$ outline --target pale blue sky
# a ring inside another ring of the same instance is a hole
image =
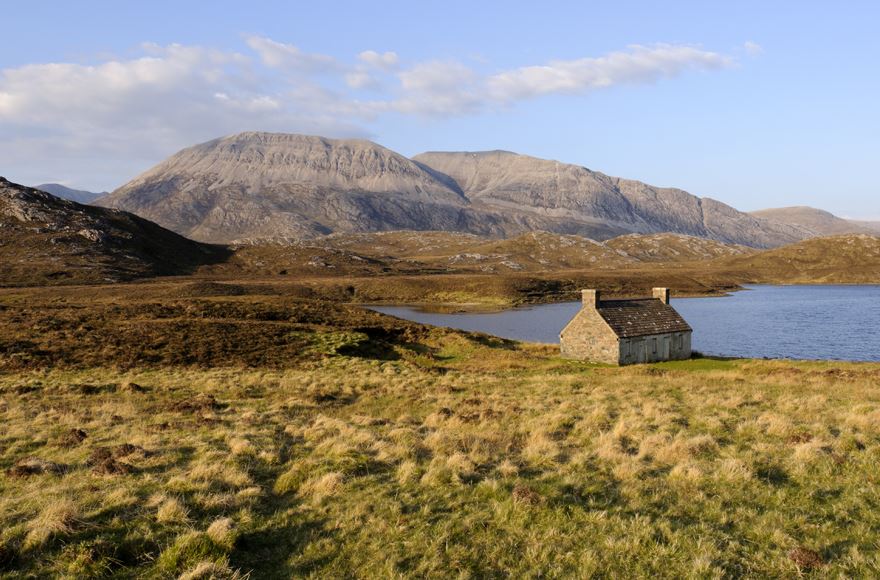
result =
[[[233,132],[252,129],[366,137],[409,156],[425,150],[479,150],[500,148],[580,164],[606,173],[684,189],[747,210],[800,204],[821,207],[851,218],[880,219],[879,190],[872,176],[880,160],[880,34],[880,5],[870,2],[483,2],[246,2],[30,2],[5,4],[0,51],[0,174],[24,183],[56,181],[87,189],[112,189],[184,146]]]

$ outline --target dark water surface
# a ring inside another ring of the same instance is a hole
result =
[[[880,361],[880,286],[751,286],[728,297],[672,299],[672,304],[694,329],[693,348],[705,354],[754,358],[830,359],[865,361]],[[535,342],[558,343],[558,333],[579,308],[580,303],[573,302],[520,308],[494,313],[467,313],[445,314],[426,312],[411,306],[373,306],[374,310],[417,322],[487,333],[506,338]]]

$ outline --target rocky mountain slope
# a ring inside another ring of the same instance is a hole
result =
[[[709,238],[724,242],[760,247],[772,247],[802,239],[809,234],[798,227],[773,222],[751,216],[710,198],[700,198],[678,189],[656,187],[636,181],[612,177],[579,166],[502,151],[471,153],[430,152],[418,155],[414,159],[450,176],[470,200],[501,210],[528,211],[557,219],[564,226],[556,231],[589,235],[578,230],[577,225],[599,222],[625,233],[635,232],[642,233],[671,232]]]
[[[749,212],[753,216],[806,229],[812,232],[816,236],[827,236],[854,233],[875,233],[880,232],[880,223],[872,222],[862,222],[840,218],[826,211],[806,206],[794,206],[796,207],[775,208]]]
[[[46,192],[12,183],[0,177],[0,285],[31,285],[51,283],[96,282],[117,281],[149,276],[183,274],[191,272],[200,265],[224,259],[228,254],[227,250],[194,242],[144,219],[125,212],[83,205],[56,197]]]
[[[335,140],[298,135],[259,133],[242,133],[185,149],[104,198],[98,204],[129,210],[196,240],[228,242],[246,238],[310,237],[337,231],[369,231],[394,229],[473,230],[483,233],[503,234],[502,219],[495,216],[477,216],[467,210],[468,202],[454,183],[428,168],[373,143],[359,140]]]
[[[83,190],[74,189],[57,183],[47,183],[34,186],[34,188],[47,192],[57,197],[77,202],[78,203],[87,204],[99,198],[108,194],[108,192],[99,193]]]
[[[329,234],[397,230],[439,230],[508,238],[538,230],[602,239],[629,233],[674,232],[758,247],[773,247],[810,236],[804,229],[753,217],[711,199],[696,197],[678,189],[658,188],[643,183],[611,177],[577,166],[504,152],[468,153],[425,153],[411,160],[369,141],[329,139],[298,135],[249,132],[210,141],[181,151],[95,203],[130,211],[196,240],[216,242],[280,238],[306,238]]]

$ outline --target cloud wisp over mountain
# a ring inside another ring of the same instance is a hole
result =
[[[712,71],[734,66],[735,58],[694,46],[663,44],[630,47],[601,56],[551,62],[493,71],[490,63],[478,64],[445,59],[411,62],[396,53],[365,50],[346,61],[262,36],[247,36],[239,52],[198,46],[142,44],[136,57],[107,59],[92,63],[33,63],[0,71],[0,128],[7,137],[0,145],[1,158],[25,173],[31,160],[39,159],[44,172],[50,159],[52,175],[23,175],[32,179],[77,180],[77,170],[84,176],[100,172],[117,181],[131,176],[130,172],[187,144],[215,136],[248,129],[305,132],[332,136],[369,137],[372,122],[384,114],[445,118],[503,110],[525,100],[555,94],[577,95],[619,85],[649,84],[693,71]],[[91,177],[80,185],[110,187],[115,183],[95,183]]]

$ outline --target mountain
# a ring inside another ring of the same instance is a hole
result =
[[[85,205],[56,197],[44,191],[12,183],[0,176],[0,285],[10,286],[61,283],[117,281],[149,276],[184,274],[193,271],[197,266],[224,259],[229,252],[224,249],[194,242],[130,213]]]
[[[700,198],[678,189],[656,187],[636,181],[612,177],[579,166],[502,151],[472,153],[428,152],[413,158],[449,176],[457,183],[468,198],[503,211],[510,208],[554,217],[568,223],[588,223],[597,221],[627,233],[647,233],[670,232],[715,239],[722,242],[760,247],[773,247],[805,238],[808,234],[801,228],[750,216],[711,198]],[[590,234],[576,231],[569,232],[584,235]]]
[[[57,183],[46,183],[40,185],[34,186],[34,188],[47,192],[57,197],[77,202],[83,204],[87,204],[103,196],[107,195],[108,192],[97,193],[84,190],[73,189]]]
[[[840,218],[826,211],[806,206],[794,206],[796,207],[776,208],[749,212],[753,216],[808,229],[817,236],[826,236],[853,233],[875,233],[880,232],[880,222],[862,222]]]
[[[880,235],[880,221],[873,221],[851,220],[847,220],[875,235]]]
[[[655,187],[635,181],[614,178],[581,167],[499,151],[479,153],[427,153],[409,159],[372,142],[360,140],[337,140],[301,135],[248,132],[186,148],[95,203],[130,211],[196,240],[215,242],[262,239],[307,238],[328,234],[398,230],[438,230],[507,238],[538,230],[602,239],[630,233],[675,232],[757,247],[771,247],[803,239],[811,234],[802,228],[750,216],[714,200],[696,197],[681,190]]]
[[[472,230],[501,233],[490,216],[477,225],[465,211],[468,202],[453,183],[425,167],[374,143],[358,140],[334,140],[309,136],[265,133],[242,133],[185,149],[98,201],[99,205],[129,210],[194,239],[224,243],[244,238],[312,237],[336,231],[367,231],[397,229]]]

